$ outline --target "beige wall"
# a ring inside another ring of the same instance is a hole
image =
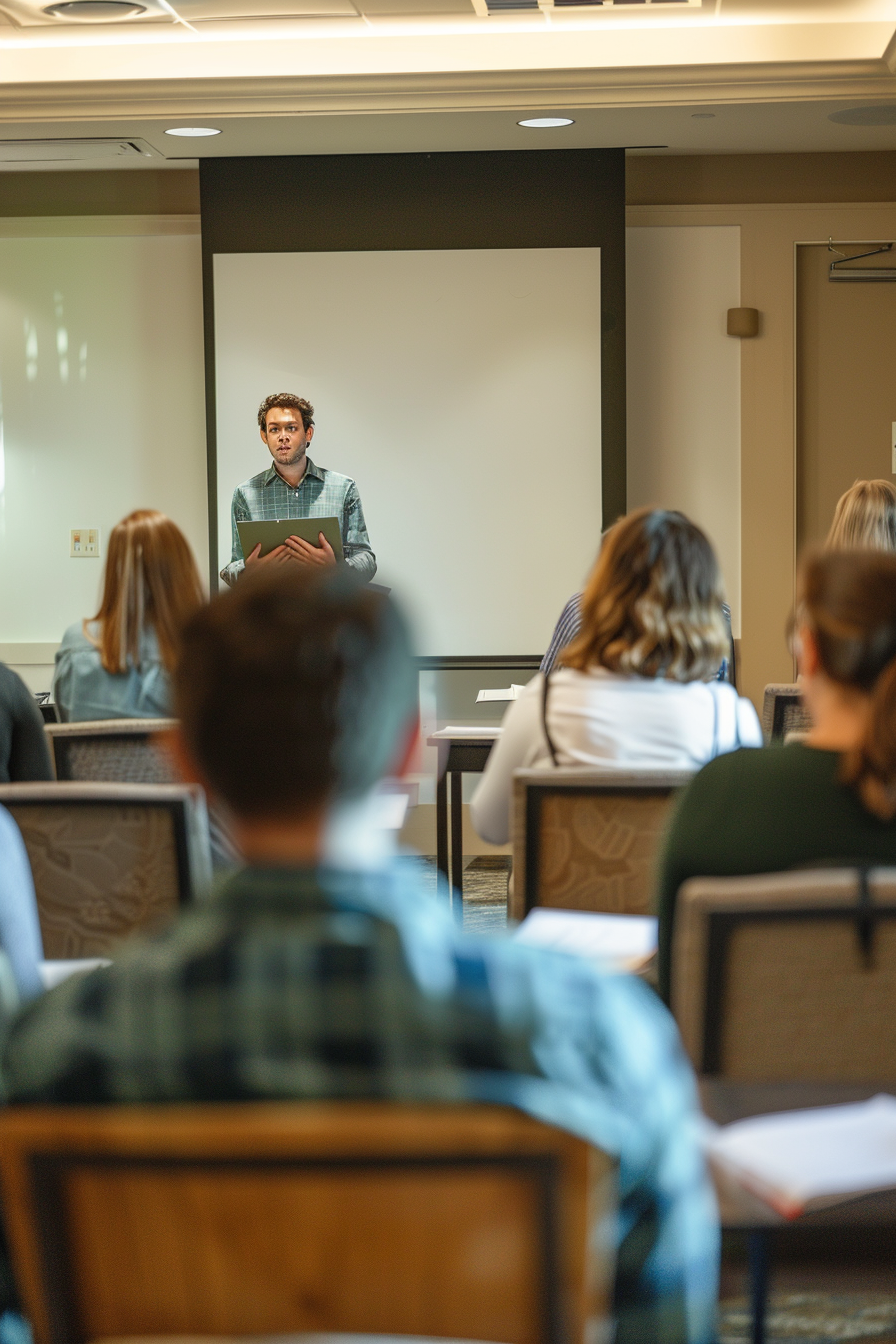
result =
[[[766,682],[791,680],[794,669],[784,641],[784,628],[793,600],[796,542],[795,517],[795,425],[796,397],[795,255],[797,243],[825,242],[830,235],[839,241],[896,238],[896,203],[665,205],[628,207],[628,225],[643,227],[679,227],[683,225],[740,225],[741,234],[741,303],[761,310],[760,336],[741,342],[742,419],[741,424],[741,597],[741,681],[743,690],[758,704]]]

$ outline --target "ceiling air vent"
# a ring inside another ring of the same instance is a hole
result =
[[[52,18],[68,22],[89,23],[102,23],[117,22],[137,17],[146,12],[146,6],[133,0],[62,0],[43,9],[43,13]]]
[[[0,140],[0,163],[41,163],[157,157],[143,141],[138,139],[71,139],[53,140],[38,139],[26,140]]]

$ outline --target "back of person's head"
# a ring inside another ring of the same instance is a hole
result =
[[[396,765],[417,720],[417,680],[407,624],[388,597],[372,590],[344,567],[311,574],[291,566],[246,577],[193,616],[184,631],[182,653],[174,678],[175,702],[186,747],[210,787],[242,818],[286,819],[317,808],[331,799],[363,796]]]
[[[185,621],[205,601],[202,584],[193,553],[183,533],[166,515],[154,510],[135,510],[114,527],[109,538],[101,606],[93,620],[99,624],[97,641],[103,667],[110,673],[125,673],[131,665],[139,668],[141,635],[150,626],[156,631],[162,663],[170,672],[177,661],[180,633]]]
[[[857,480],[839,499],[825,546],[830,549],[870,549],[896,552],[896,486],[884,479]]]
[[[686,682],[714,677],[728,650],[728,634],[722,610],[724,596],[720,572],[713,548],[703,532],[680,512],[644,508],[626,515],[607,531],[581,600],[582,630],[562,655],[563,665],[583,672],[599,666],[614,672]]]
[[[836,684],[870,696],[870,706],[864,738],[856,748],[844,755],[841,777],[854,786],[867,809],[884,819],[896,816],[896,555],[874,550],[816,552],[805,559],[801,571],[798,622],[812,631],[822,672]]]

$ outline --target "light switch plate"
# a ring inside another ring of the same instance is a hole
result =
[[[100,541],[99,528],[80,528],[71,530],[71,545],[70,556],[76,558],[99,558],[100,550]]]

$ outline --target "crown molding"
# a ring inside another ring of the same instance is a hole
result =
[[[896,98],[896,78],[887,58],[848,61],[771,63],[604,69],[587,68],[260,77],[262,76],[12,83],[3,85],[0,123],[56,121],[62,118],[101,123],[120,119],[183,116],[198,113],[208,117],[507,109],[549,107],[562,100],[566,107],[621,108],[683,105]]]

